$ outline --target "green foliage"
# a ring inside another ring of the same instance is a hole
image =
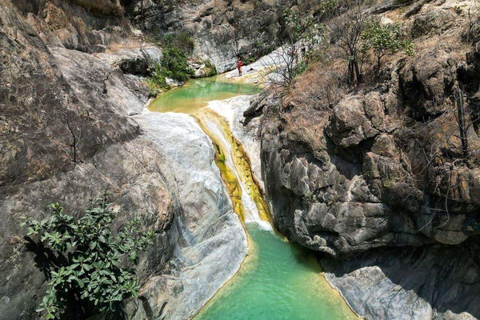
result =
[[[396,24],[388,25],[383,25],[376,21],[369,24],[363,32],[362,37],[363,42],[362,47],[363,52],[372,48],[377,58],[377,71],[380,71],[382,57],[394,54],[400,51],[403,51],[409,55],[414,55],[414,46],[411,41],[405,38],[401,31],[400,25]]]
[[[194,72],[189,66],[188,63],[187,54],[192,54],[194,47],[194,40],[186,31],[180,31],[179,32],[167,34],[160,41],[164,49],[161,61],[155,65],[155,69],[147,80],[147,83],[150,89],[150,95],[155,96],[163,90],[161,89],[169,89],[170,88],[166,81],[166,77],[183,82],[187,81]],[[216,69],[211,68],[212,72],[216,73]]]
[[[339,5],[339,1],[337,0],[325,0],[320,2],[318,11],[318,15],[321,19],[325,19],[333,16],[336,12]]]
[[[167,77],[183,82],[187,81],[195,72],[189,67],[187,57],[184,51],[176,47],[166,47],[163,52],[163,56],[160,63],[155,64],[155,69],[147,80],[147,84],[149,85],[151,91],[151,95],[155,95],[162,89],[170,89],[165,79]],[[216,68],[215,73],[216,75]]]
[[[296,77],[302,74],[307,70],[308,66],[309,65],[305,62],[307,61],[300,61],[299,63],[295,65],[294,70],[293,68],[294,77]]]
[[[154,235],[153,231],[141,232],[139,219],[135,218],[113,235],[110,226],[115,217],[105,193],[103,197],[91,201],[85,215],[80,220],[65,214],[62,206],[57,203],[50,205],[51,216],[40,221],[26,218],[22,225],[27,227],[27,235],[35,240],[38,248],[43,248],[44,252],[36,254],[40,254],[48,259],[45,271],[49,280],[48,288],[37,311],[43,314],[44,319],[59,319],[62,314],[67,318],[72,319],[80,318],[84,319],[103,312],[114,312],[119,308],[122,301],[128,298],[137,296],[139,288],[134,266],[138,261],[138,254],[146,250],[153,242]],[[125,260],[129,260],[130,268],[124,268]]]
[[[179,31],[175,33],[170,33],[164,36],[161,40],[162,46],[168,48],[181,48],[185,53],[190,54],[193,52],[194,46],[194,41],[190,34],[185,31]]]
[[[163,56],[161,62],[161,69],[167,77],[180,81],[184,82],[188,80],[190,76],[194,74],[193,70],[189,67],[187,59],[185,52],[177,47],[166,47],[163,52]]]
[[[313,17],[300,18],[297,14],[290,10],[284,11],[282,16],[287,34],[287,41],[291,43],[295,43],[301,40],[307,44],[314,44],[318,39],[319,32],[321,29],[321,27],[315,23]]]
[[[169,89],[169,87],[167,83],[166,82],[166,75],[164,71],[163,72],[161,66],[158,62],[157,64],[156,62],[154,71],[151,74],[149,78],[147,78],[147,83],[150,89],[150,95],[152,96],[156,96],[163,89]]]
[[[309,63],[315,55],[314,53],[318,48],[324,39],[321,35],[323,31],[323,27],[315,23],[313,17],[301,18],[291,10],[287,10],[282,14],[284,29],[286,33],[286,40],[282,48],[281,57],[286,67],[280,67],[278,72],[282,78],[281,82],[284,87],[288,87],[292,84],[295,77],[304,72],[307,68]]]
[[[254,56],[249,56],[243,60],[244,64],[247,65],[254,63],[256,60],[257,62],[257,58]]]
[[[207,75],[205,76],[209,77],[217,75],[217,70],[214,64],[209,60],[205,60],[204,62],[205,66],[207,69]]]

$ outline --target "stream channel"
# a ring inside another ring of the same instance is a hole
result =
[[[252,85],[223,82],[217,82],[214,77],[209,79],[192,80],[182,87],[173,89],[161,95],[149,105],[150,112],[176,112],[189,114],[195,118],[205,133],[210,137],[216,152],[216,162],[231,198],[234,209],[243,223],[248,236],[249,252],[240,269],[235,276],[222,287],[194,318],[196,320],[279,320],[283,319],[296,320],[325,320],[358,319],[337,291],[330,286],[323,276],[317,259],[313,253],[287,241],[273,230],[268,206],[263,196],[258,178],[254,176],[250,166],[250,156],[232,131],[231,126],[225,118],[207,107],[210,101],[228,99],[238,96],[255,94],[260,90]]]

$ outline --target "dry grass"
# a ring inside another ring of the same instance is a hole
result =
[[[345,81],[344,77],[346,66],[342,59],[336,59],[327,64],[319,62],[315,63],[300,77],[296,80],[286,99],[287,102],[291,102],[296,105],[300,105],[304,104],[318,110],[331,109],[344,95],[346,91]]]
[[[134,49],[142,47],[143,47],[147,44],[136,38],[128,38],[121,41],[112,43],[108,46],[107,52],[116,52],[123,49]]]

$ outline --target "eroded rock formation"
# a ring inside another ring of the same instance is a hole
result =
[[[234,212],[214,162],[213,150],[209,140],[187,116],[176,119],[163,119],[162,127],[145,132],[150,120],[130,117],[142,112],[148,99],[148,88],[138,76],[147,76],[161,56],[160,48],[142,44],[118,10],[118,1],[2,1],[0,5],[0,214],[2,221],[0,240],[0,264],[1,268],[0,311],[2,319],[39,319],[36,310],[46,289],[46,279],[41,268],[45,261],[35,256],[35,248],[24,239],[25,231],[20,225],[22,215],[40,218],[48,214],[47,205],[59,201],[68,213],[80,217],[90,198],[97,196],[104,190],[109,191],[117,216],[115,228],[136,217],[142,221],[142,230],[153,229],[156,235],[154,244],[141,259],[137,272],[143,287],[140,298],[127,302],[128,314],[136,319],[150,319],[154,310],[157,318],[167,315],[172,319],[190,318],[238,268],[246,253],[246,238],[241,224]],[[190,140],[184,140],[188,132]]]
[[[480,230],[478,148],[478,131],[475,125],[470,127],[467,134],[471,152],[467,161],[455,160],[462,157],[461,141],[458,137],[458,128],[455,90],[461,87],[472,118],[468,121],[475,122],[478,91],[478,55],[469,43],[462,42],[464,24],[451,25],[454,16],[459,21],[466,18],[465,11],[453,11],[453,1],[413,5],[406,11],[417,10],[407,16],[384,12],[385,19],[396,17],[414,38],[417,50],[415,57],[396,55],[389,60],[381,79],[347,90],[338,85],[333,90],[345,93],[340,96],[325,92],[336,79],[320,80],[299,80],[287,99],[274,93],[261,95],[246,114],[254,117],[263,112],[262,145],[263,174],[277,227],[292,240],[306,247],[340,259],[335,263],[325,264],[326,270],[332,272],[331,281],[337,285],[356,311],[370,319],[416,319],[468,317],[459,313],[465,312],[479,317],[477,284],[480,280],[475,256],[477,252],[476,240]],[[326,71],[309,71],[303,78],[311,79],[320,73],[336,72],[325,64]],[[422,270],[429,265],[432,269],[431,278],[421,279]],[[468,281],[460,279],[458,273],[465,275],[464,267],[471,271]],[[443,28],[436,28],[438,21],[431,17],[441,17]],[[407,247],[403,249],[375,249],[381,247]],[[441,251],[445,250],[445,260],[443,265]],[[457,292],[462,299],[456,301]],[[464,262],[456,264],[457,258]]]

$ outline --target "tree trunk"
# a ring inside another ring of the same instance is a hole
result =
[[[362,82],[362,75],[361,75],[358,63],[355,59],[353,62],[353,65],[355,74],[356,82],[357,84]]]
[[[377,58],[377,66],[376,71],[377,77],[380,73],[381,65],[381,58],[383,57],[379,56]]]
[[[457,103],[458,119],[458,123],[460,135],[460,137],[462,145],[462,153],[464,158],[468,158],[468,142],[467,131],[465,115],[464,102],[463,93],[461,89],[458,89],[457,94]]]
[[[349,61],[348,68],[348,73],[349,83],[352,84],[355,82],[355,77],[354,70],[353,61]]]
[[[144,0],[141,0],[141,8],[142,24],[142,28],[144,32],[145,30],[145,21],[144,6]]]

